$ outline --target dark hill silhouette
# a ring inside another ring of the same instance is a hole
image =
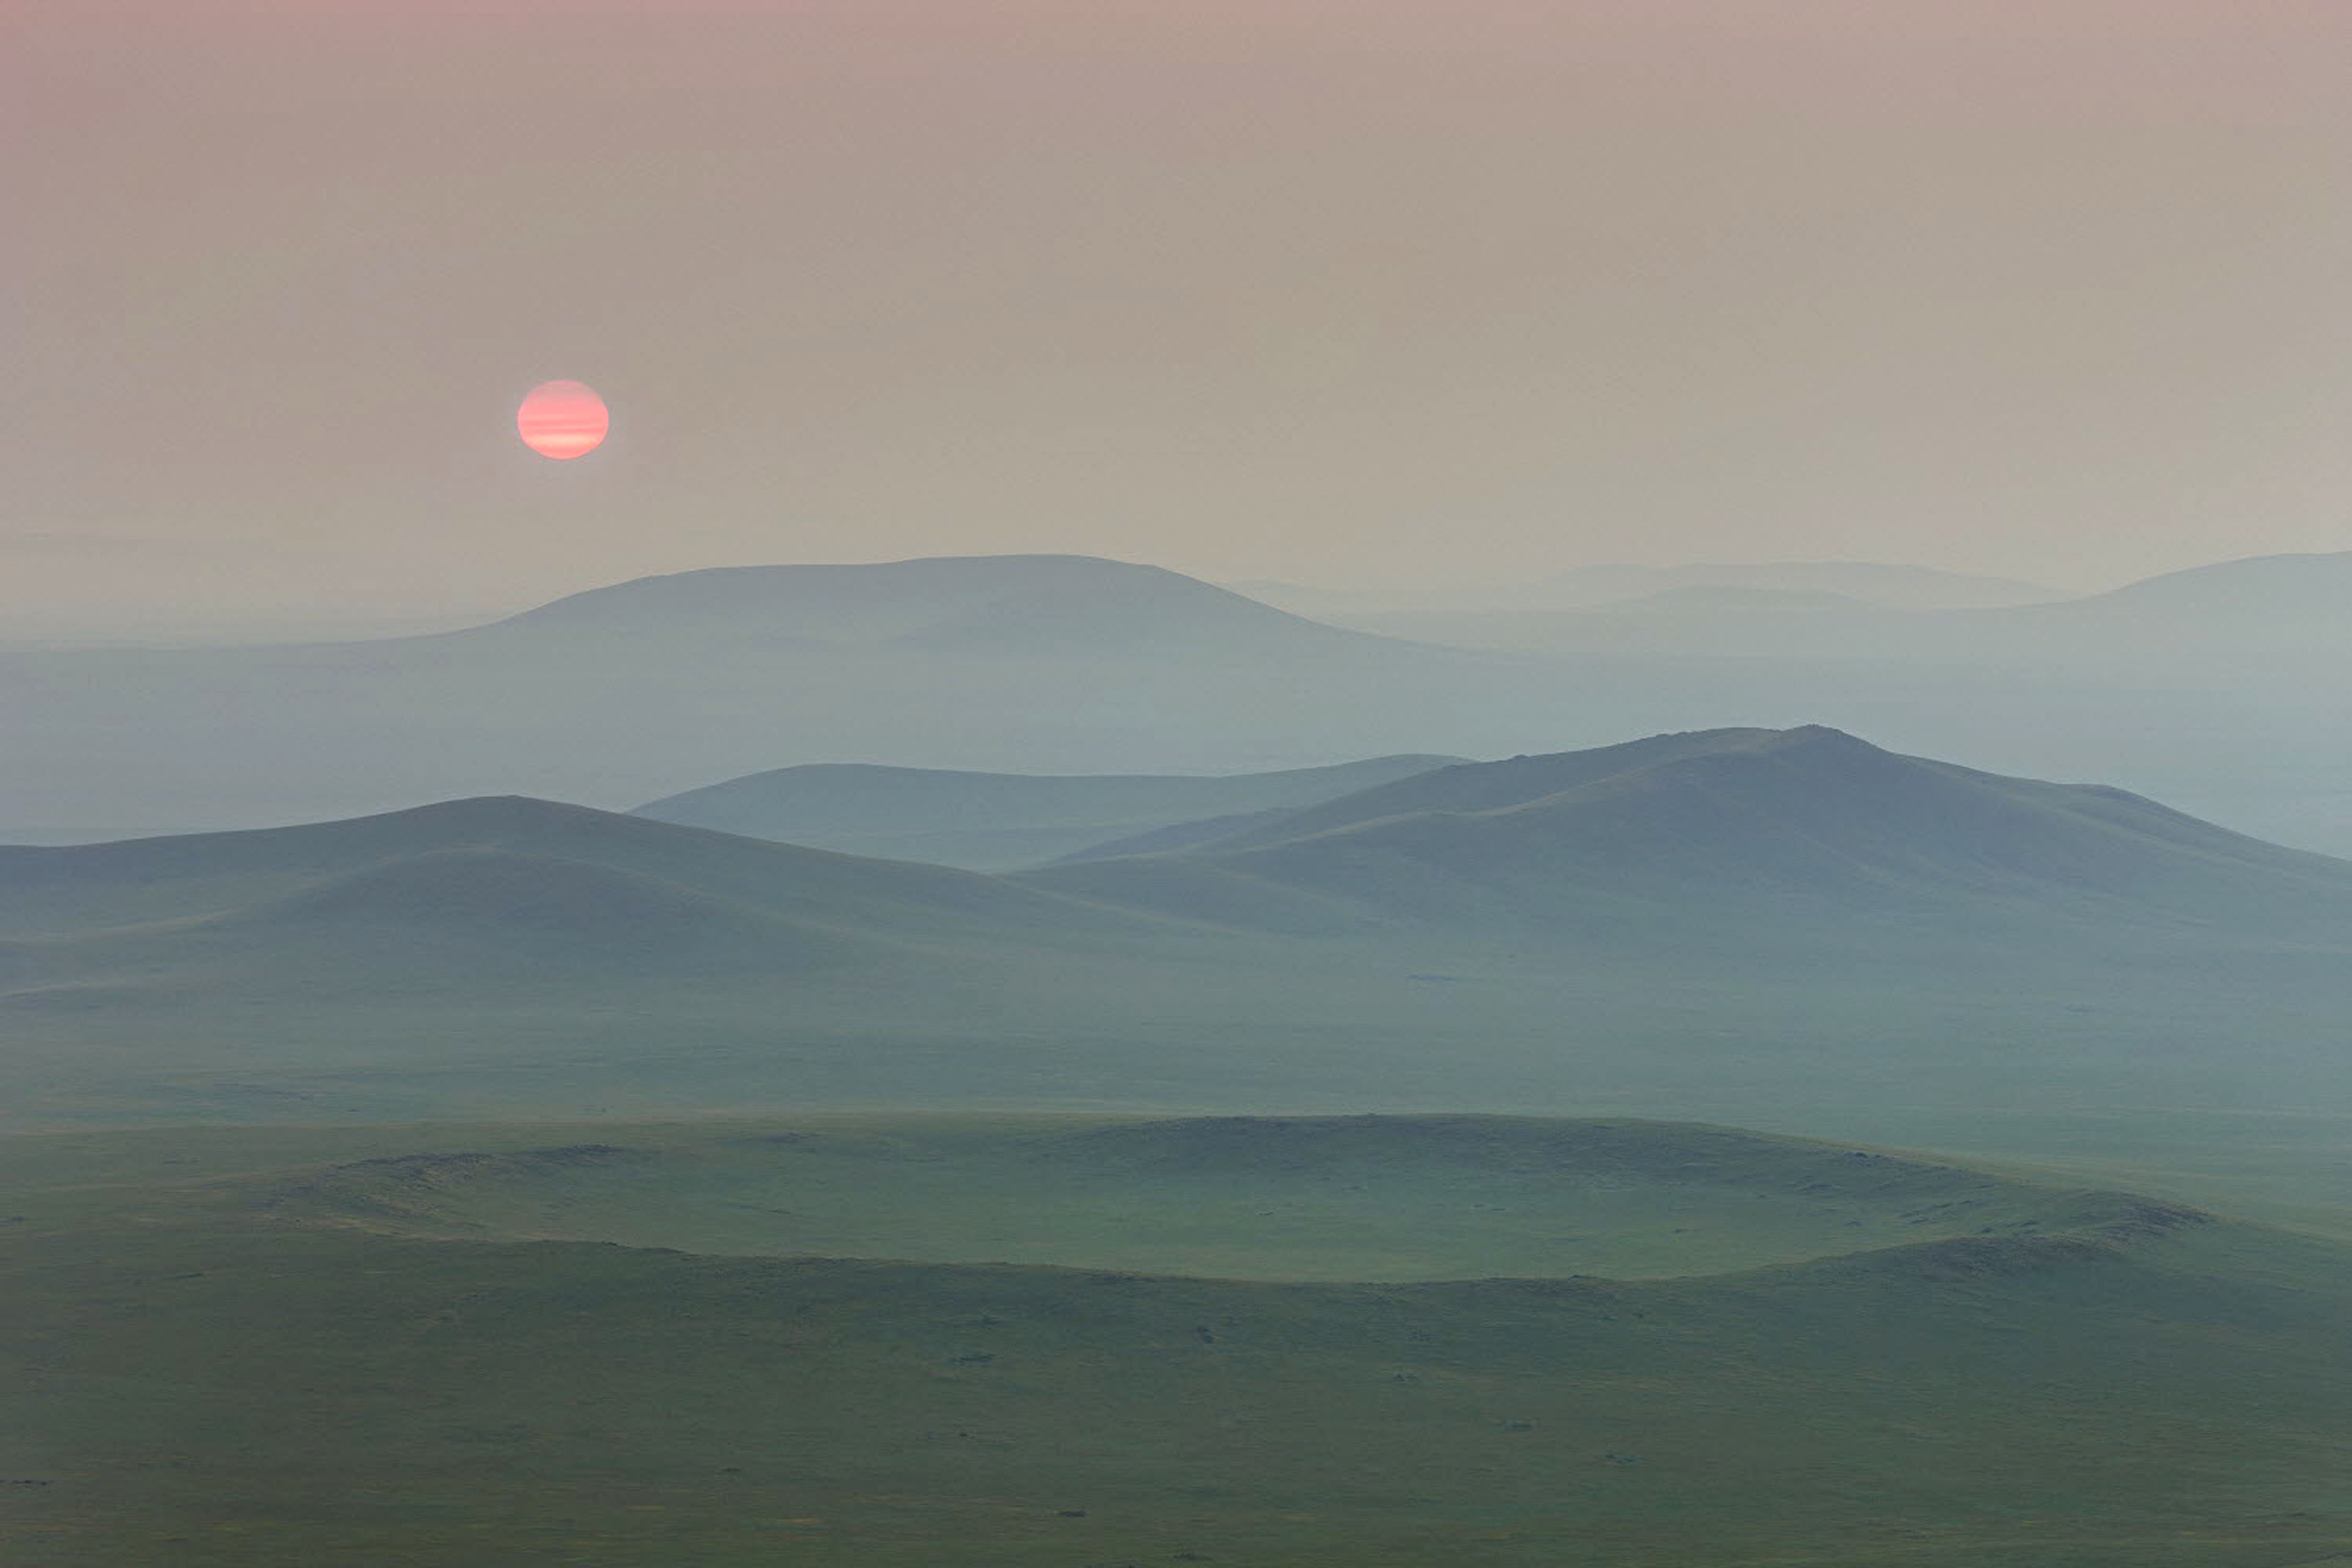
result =
[[[920,559],[888,563],[718,568],[640,579],[575,594],[455,637],[486,640],[563,633],[651,640],[768,639],[843,645],[1027,656],[1188,653],[1245,658],[1303,643],[1320,650],[1366,641],[1366,634],[1325,626],[1165,569],[1082,556],[1039,555]]]
[[[1302,897],[1344,904],[1371,916],[1490,925],[1531,922],[1602,929],[1635,918],[1643,928],[1715,929],[1762,922],[1778,933],[1811,928],[1866,934],[1883,917],[1961,923],[1993,932],[2126,924],[2341,936],[2352,927],[2352,863],[2250,840],[2120,790],[2011,779],[1884,751],[1834,729],[1808,727],[1784,731],[1734,729],[1657,737],[1627,746],[1444,768],[1196,842],[1183,852],[1067,864],[1031,874],[1034,884],[1185,913],[1214,903],[1218,918],[1236,918],[1235,878],[1280,894],[1268,923],[1297,924]]]
[[[649,802],[633,815],[845,852],[992,870],[1034,864],[1103,841],[1212,815],[1292,809],[1460,761],[1457,758],[1411,754],[1317,768],[1226,776],[1168,775],[1044,776],[894,768],[860,764],[813,764],[753,774]]]

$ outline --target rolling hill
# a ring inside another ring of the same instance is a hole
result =
[[[656,1007],[683,986],[773,1019],[797,997],[887,975],[907,985],[989,966],[1009,948],[1037,961],[1145,935],[1152,925],[1121,913],[943,867],[844,856],[525,798],[455,801],[352,821],[86,846],[0,848],[0,1008],[29,1034],[44,1018],[87,1035],[122,1029],[160,1047],[175,1030],[185,1043],[223,1034],[282,1048],[322,1027],[319,1008],[341,1017],[340,1034],[373,1039],[396,1061],[448,1034],[452,1018],[472,1030],[516,1006],[531,1015],[525,1031],[589,1027],[617,1007]]]
[[[2146,668],[2181,664],[2212,677],[2258,675],[2269,686],[2288,688],[2315,678],[2340,690],[2335,661],[2352,654],[2352,550],[2242,559],[2164,574],[2061,604],[2028,605],[1958,616],[1954,631],[2006,658],[2102,662],[2137,661]]]
[[[978,870],[1004,870],[1061,857],[1102,842],[1200,819],[1294,808],[1463,760],[1439,756],[1399,756],[1317,768],[1230,776],[1110,775],[1059,777],[887,768],[866,764],[814,764],[758,773],[665,798],[636,808],[633,815],[848,853],[926,862]]]
[[[2225,946],[2245,934],[2340,941],[2352,930],[2352,863],[2250,840],[2116,789],[2015,779],[1888,752],[1817,725],[1783,731],[1737,729],[1664,736],[1599,750],[1460,765],[1343,797],[1233,831],[1210,823],[1189,842],[1150,853],[1065,864],[1028,874],[1030,884],[1172,912],[1247,919],[1246,887],[1265,890],[1267,925],[1294,925],[1306,898],[1365,917],[1479,926],[1555,925],[1596,936],[1628,923],[1646,939],[1703,934],[1717,946],[1754,927],[1778,939],[1805,929],[1872,946],[1912,926],[2016,936],[2066,926],[2108,934],[2126,926],[2208,935]]]
[[[1261,821],[1219,818],[1193,848],[995,875],[832,853],[546,801],[488,798],[303,827],[0,852],[0,1102],[12,1126],[89,1121],[594,1114],[614,1108],[986,1103],[1136,1108],[1612,1106],[1635,1113],[1776,1114],[1778,1126],[1971,1145],[2011,1125],[2015,1147],[2053,1149],[2035,1119],[2055,1106],[2139,1106],[2113,1135],[2127,1150],[2188,1107],[2324,1117],[2352,1107],[2341,1024],[2352,996],[2346,865],[2246,840],[2117,791],[2010,779],[1884,752],[1834,731],[1694,731],[1596,750],[1440,768]],[[2297,1155],[2285,1198],[2343,1185]]]
[[[979,927],[1011,934],[1099,923],[1105,913],[956,869],[840,855],[544,800],[509,797],[456,800],[344,821],[84,845],[0,847],[0,931],[54,936],[233,915],[293,925],[360,917],[530,925],[574,923],[697,899],[877,935]]]
[[[2200,617],[2233,617],[2256,625],[2341,629],[2341,612],[2352,590],[2352,550],[2244,558],[2163,574],[2074,601],[2080,611],[2117,611]]]
[[[1433,593],[1344,598],[1270,591],[1271,601],[1381,635],[1563,661],[1591,682],[1644,695],[1650,706],[1638,728],[1686,727],[1818,718],[1913,752],[1969,757],[2011,773],[2109,779],[2257,836],[2352,857],[2352,687],[2339,674],[2352,658],[2352,550],[2227,560],[2154,577],[2101,593],[2052,599],[1922,580],[1917,594],[1871,570],[1792,565],[1768,574],[1713,567],[1585,574],[1594,600],[1563,608],[1536,586],[1474,603]],[[1531,748],[1516,740],[1465,748],[1489,754]]]
[[[1225,661],[1259,659],[1361,643],[1364,635],[1325,625],[1164,569],[1084,556],[1009,556],[926,559],[887,563],[719,568],[639,579],[569,596],[460,635],[476,643],[585,635],[600,643],[618,636],[635,643],[772,641],[782,645],[898,646],[955,655],[1098,658],[1196,656]]]

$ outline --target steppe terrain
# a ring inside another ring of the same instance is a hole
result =
[[[6,1145],[17,1394],[5,1437],[14,1563],[81,1565],[482,1563],[916,1563],[1048,1564],[1769,1563],[2281,1568],[2352,1551],[2343,1325],[2352,1309],[2352,1244],[2151,1200],[1893,1154],[1672,1124],[1455,1117],[1074,1119],[1028,1115],[338,1129],[198,1129],[11,1139]]]

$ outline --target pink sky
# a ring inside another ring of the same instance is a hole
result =
[[[1594,561],[1844,557],[1917,561],[2091,585],[2240,553],[2350,548],[2352,10],[2339,4],[1500,3],[810,4],[785,5],[236,6],[37,4],[15,21],[20,371],[8,388],[8,533],[418,561],[415,581],[501,595],[704,564],[1046,549],[1144,559],[1206,575],[1364,581],[1517,576]],[[592,382],[614,405],[615,434],[593,465],[541,463],[513,440],[520,396],[553,377]]]

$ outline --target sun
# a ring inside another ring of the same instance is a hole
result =
[[[544,457],[558,460],[576,459],[597,448],[604,440],[611,423],[607,405],[593,389],[578,381],[558,380],[539,383],[524,397],[515,419],[521,442]]]

